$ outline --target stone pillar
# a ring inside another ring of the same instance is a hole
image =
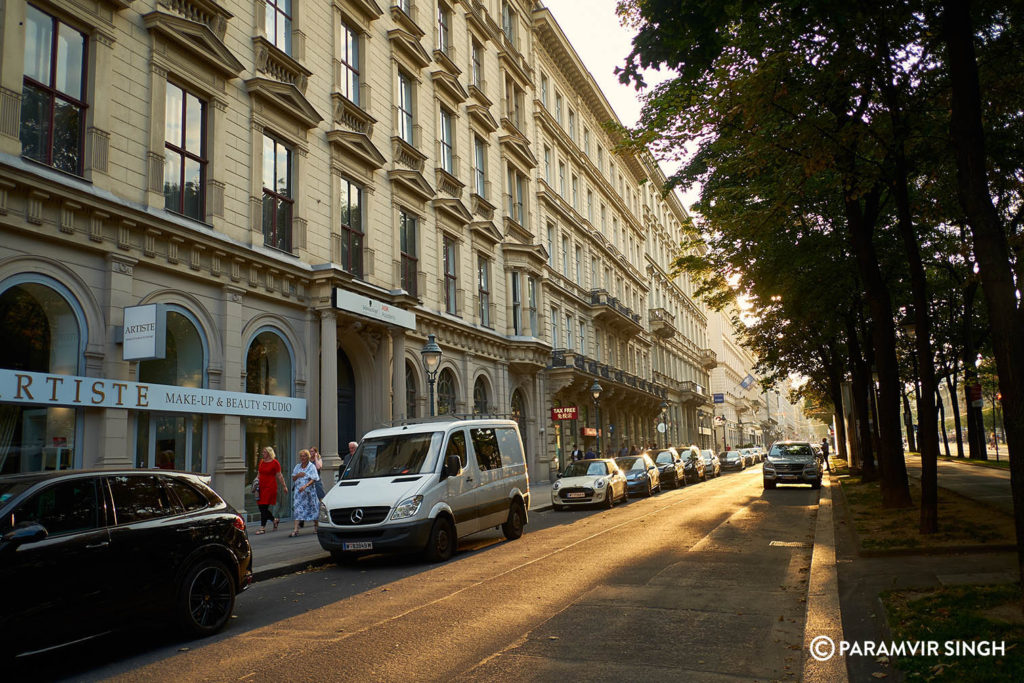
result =
[[[244,509],[244,499],[246,479],[246,456],[241,438],[242,426],[241,417],[234,415],[209,415],[208,465],[213,471],[213,487],[225,496],[230,504],[240,510]],[[242,329],[242,308],[245,290],[231,285],[222,287],[221,312],[223,370],[220,376],[220,385],[215,387],[212,376],[210,388],[235,392],[244,391],[243,362],[247,349],[242,347],[246,340],[241,339]]]
[[[392,354],[392,420],[408,419],[406,405],[406,395],[407,391],[405,369],[405,330],[401,328],[391,328]]]
[[[338,439],[337,404],[337,322],[335,313],[330,310],[320,311],[320,394],[319,398],[320,414],[320,448],[324,461],[323,476],[328,483],[333,482],[333,477],[340,464]]]

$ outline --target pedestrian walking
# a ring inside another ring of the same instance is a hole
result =
[[[830,446],[828,438],[824,436],[821,446],[822,450],[825,469],[827,472],[831,472],[830,464],[829,459],[829,450]]]
[[[294,525],[293,531],[289,536],[294,537],[299,535],[300,522],[313,521],[315,530],[318,528],[319,500],[316,493],[315,484],[319,477],[315,466],[310,459],[310,450],[302,449],[299,454],[300,462],[295,465],[292,475],[293,482],[292,503],[293,507]]]
[[[258,496],[257,503],[261,518],[261,527],[255,535],[265,534],[268,521],[273,523],[272,530],[277,531],[280,519],[276,513],[277,507],[278,483],[282,492],[287,490],[280,464],[276,458],[276,453],[272,447],[268,446],[261,451],[261,460],[258,464]],[[274,505],[274,512],[270,510]]]
[[[584,456],[585,459],[595,459],[598,457],[594,450],[592,448],[588,448]]]
[[[571,461],[577,461],[583,459],[584,453],[574,442],[571,452]]]
[[[310,448],[311,462],[316,466],[318,477],[315,483],[316,492],[319,500],[322,500],[325,496],[325,492],[320,474],[322,472],[323,462],[322,457],[315,445]]]

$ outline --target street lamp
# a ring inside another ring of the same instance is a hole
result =
[[[595,380],[590,390],[592,395],[595,407],[595,423],[597,439],[597,453],[600,458],[601,455],[601,437],[599,403],[600,396],[603,390],[600,384]]]
[[[434,334],[429,334],[427,342],[421,350],[421,356],[425,367],[428,380],[429,390],[429,413],[432,418],[434,415],[434,385],[442,353],[441,349],[436,342]]]
[[[665,431],[661,432],[666,436],[663,440],[663,447],[667,447],[667,431],[666,416],[668,405],[666,401],[662,401],[660,405],[661,413],[661,425]]]

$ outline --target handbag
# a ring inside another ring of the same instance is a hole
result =
[[[322,484],[321,480],[315,480],[315,488],[318,499],[322,500],[325,496],[325,491]]]
[[[252,495],[258,499],[260,491],[259,484],[259,478],[254,479],[250,486]]]

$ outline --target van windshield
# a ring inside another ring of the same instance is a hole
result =
[[[358,479],[422,473],[433,471],[444,432],[422,432],[420,433],[405,433],[364,439],[347,463],[341,479]]]

